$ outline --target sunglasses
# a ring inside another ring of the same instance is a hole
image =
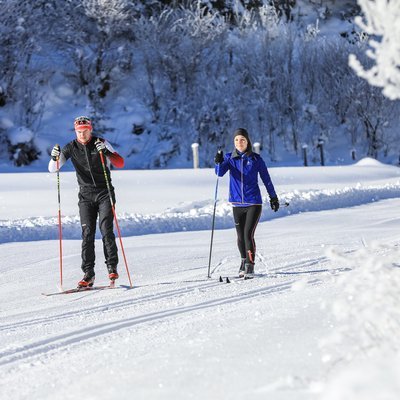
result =
[[[84,125],[91,125],[91,120],[89,118],[85,117],[77,117],[74,122],[75,126]]]

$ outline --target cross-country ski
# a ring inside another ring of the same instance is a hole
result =
[[[115,286],[114,282],[108,285],[94,286],[83,287],[79,287],[63,290],[56,292],[42,293],[42,295],[47,296],[52,296],[66,294],[78,293],[88,291],[94,291],[101,290],[114,289],[119,287],[120,286]]]

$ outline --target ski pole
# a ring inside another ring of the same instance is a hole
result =
[[[210,272],[211,264],[212,251],[213,241],[215,222],[216,207],[217,201],[218,188],[219,178],[219,174],[220,164],[217,164],[217,177],[215,189],[214,205],[212,221],[212,230],[211,235],[210,250],[209,254],[208,273],[208,278],[211,278]]]
[[[113,201],[109,182],[108,177],[106,171],[105,163],[103,153],[101,150],[99,152],[102,166],[107,188],[113,213],[114,219],[116,226],[120,243],[121,249],[123,256],[126,269],[131,289],[133,287],[126,258],[122,240],[121,233],[116,215],[114,201]],[[96,142],[96,144],[99,140],[99,138]]]
[[[63,282],[63,278],[62,247],[62,231],[61,210],[61,205],[60,184],[60,179],[59,172],[60,166],[59,155],[56,160],[57,178],[58,201],[58,216],[59,238],[59,247],[60,269],[60,287],[62,291]],[[55,145],[59,148],[60,148],[58,144]]]

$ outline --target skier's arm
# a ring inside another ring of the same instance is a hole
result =
[[[58,155],[59,162],[59,166],[60,170],[61,168],[65,163],[69,157],[67,148],[65,148],[61,151],[60,147],[56,144],[53,148],[52,152],[52,156],[49,162],[48,167],[49,172],[53,173],[58,171],[57,170],[57,157]],[[56,147],[58,147],[58,153],[57,155]]]
[[[215,173],[219,176],[221,177],[228,171],[229,167],[229,156],[225,155],[224,157],[222,150],[218,150],[218,151],[214,159],[216,165],[215,166]]]
[[[263,159],[259,157],[258,164],[258,169],[261,179],[263,182],[266,188],[270,198],[276,198],[277,196],[271,179],[266,165]]]
[[[101,150],[103,153],[109,160],[114,167],[119,168],[123,168],[124,166],[124,158],[116,152],[112,146],[109,142],[105,140],[99,139],[99,142],[96,143],[96,146],[99,151]]]
[[[57,162],[52,159],[50,159],[48,167],[49,172],[53,173],[56,172],[57,172]],[[67,161],[62,153],[61,154],[59,160],[59,166],[60,170],[61,168],[65,163]]]

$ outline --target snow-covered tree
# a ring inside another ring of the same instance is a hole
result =
[[[0,80],[0,107],[6,107],[8,119],[6,133],[1,134],[0,142],[8,147],[8,153],[15,165],[26,165],[37,159],[40,153],[34,141],[35,133],[40,125],[44,109],[44,94],[41,85],[48,80],[51,74],[47,69],[43,69],[35,56],[40,50],[39,36],[42,28],[37,23],[42,13],[43,0],[35,3],[8,0],[0,3],[2,9],[0,29],[0,66],[2,73]],[[30,133],[21,135],[21,132],[28,132]]]
[[[166,10],[157,18],[140,18],[134,25],[137,62],[140,74],[138,97],[149,107],[153,120],[158,126],[152,130],[158,132],[158,142],[165,142],[171,134],[172,152],[177,152],[180,148],[189,150],[192,141],[203,142],[204,151],[208,141],[206,137],[214,130],[215,120],[220,114],[212,111],[219,102],[222,93],[218,93],[218,100],[213,101],[218,86],[214,78],[219,75],[218,68],[226,41],[223,37],[227,29],[227,23],[217,14],[206,13],[204,8],[196,7],[188,10]],[[163,165],[168,157],[163,150],[154,161],[157,165]],[[180,130],[185,133],[179,139],[175,130]]]
[[[351,55],[349,59],[350,64],[354,69],[358,75],[364,78],[372,85],[382,87],[384,95],[393,100],[400,99],[400,1],[396,0],[358,0],[363,12],[363,18],[357,17],[356,21],[363,31],[369,35],[369,48],[366,53],[369,58],[374,61],[370,69],[365,69],[355,55]]]
[[[82,92],[87,96],[89,112],[96,121],[98,130],[104,128],[101,120],[105,117],[104,112],[103,100],[114,86],[115,82],[123,78],[124,74],[131,69],[131,52],[127,43],[132,39],[130,27],[131,17],[128,0],[83,0],[69,9],[70,13],[65,25],[68,30],[59,37],[59,46],[67,55],[74,68],[64,72],[70,79],[74,80],[78,91]]]
[[[11,119],[14,125],[27,128],[32,133],[23,135],[11,125],[0,126],[0,157],[10,153],[10,136],[35,139],[46,128],[41,119],[44,109],[51,111],[51,91],[61,84],[73,93],[73,106],[86,107],[89,114],[94,117],[97,131],[108,132],[108,118],[115,112],[126,124],[114,134],[127,143],[128,165],[141,168],[175,166],[187,166],[191,159],[191,142],[200,142],[200,166],[213,165],[212,156],[218,146],[230,151],[232,144],[231,131],[240,126],[247,127],[254,140],[262,143],[262,153],[277,161],[282,148],[300,158],[301,145],[308,144],[313,150],[315,163],[319,153],[314,146],[322,133],[328,142],[348,140],[350,146],[357,146],[360,152],[375,157],[391,153],[397,160],[400,146],[391,131],[396,124],[400,103],[388,101],[379,90],[357,76],[348,64],[348,55],[353,52],[363,64],[368,59],[359,45],[340,37],[321,37],[316,28],[311,32],[296,22],[297,14],[293,11],[294,21],[287,23],[276,7],[291,3],[284,1],[194,1],[68,0],[38,0],[34,2],[0,1],[3,8],[0,17],[0,66],[3,73],[0,77],[0,118]],[[309,1],[310,8],[321,4],[336,4],[330,0]]]

